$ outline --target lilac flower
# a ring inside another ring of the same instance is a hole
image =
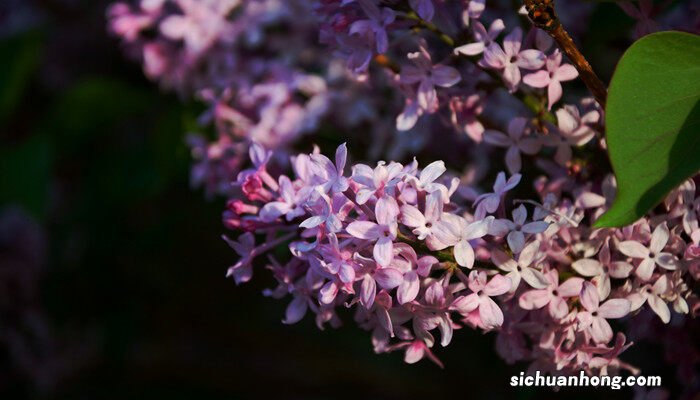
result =
[[[470,26],[471,19],[476,19],[480,18],[485,9],[485,0],[462,0],[466,5],[462,14],[462,21],[465,26]]]
[[[404,361],[409,364],[413,364],[419,361],[425,357],[427,357],[437,365],[442,368],[444,367],[441,361],[434,355],[430,349],[423,340],[415,340],[411,342],[403,342],[401,347],[405,347],[405,354]],[[399,348],[398,346],[395,348]]]
[[[318,252],[324,256],[324,261],[322,265],[328,273],[339,276],[337,277],[342,283],[351,285],[354,282],[356,276],[355,267],[355,263],[352,259],[351,255],[341,249],[337,236],[333,231],[328,233],[328,245],[322,245],[317,248]],[[337,292],[338,284],[331,287]],[[351,286],[347,290],[352,292]],[[330,285],[336,282],[330,281]],[[333,300],[325,302],[328,304]]]
[[[454,246],[454,254],[456,262],[463,267],[472,268],[475,261],[475,254],[470,241],[476,239],[484,237],[488,233],[490,224],[494,217],[476,221],[470,223],[464,218],[450,215],[450,217],[443,216],[437,227],[432,231],[440,242],[449,246]]]
[[[443,65],[433,65],[431,58],[425,47],[421,46],[418,52],[410,53],[407,57],[413,61],[414,65],[403,66],[400,76],[401,83],[409,85],[418,84],[417,100],[421,108],[429,112],[434,112],[438,107],[438,100],[435,86],[447,88],[453,86],[461,80],[459,72],[455,69],[451,67]]]
[[[525,223],[527,216],[527,211],[524,205],[519,206],[512,212],[513,220],[502,219],[494,221],[491,228],[491,233],[499,236],[503,236],[507,234],[507,242],[510,249],[516,254],[521,252],[525,245],[525,234],[536,234],[544,232],[550,224],[544,221],[533,221],[529,223]]]
[[[662,297],[665,295],[669,288],[669,281],[667,275],[661,275],[653,285],[645,285],[627,297],[631,304],[631,311],[634,311],[638,309],[645,303],[653,310],[666,325],[670,322],[670,311],[668,306]]]
[[[606,345],[613,335],[606,319],[621,317],[647,303],[666,322],[670,317],[669,302],[678,313],[690,313],[689,289],[681,268],[672,274],[652,274],[654,284],[628,278],[633,267],[624,260],[623,243],[653,243],[674,257],[688,251],[679,232],[683,232],[682,209],[650,231],[647,219],[626,229],[592,230],[581,223],[591,209],[604,207],[611,188],[596,190],[593,185],[574,182],[554,171],[552,180],[535,183],[543,202],[523,201],[538,207],[536,221],[527,223],[526,206],[503,201],[504,194],[518,183],[519,175],[507,181],[504,172],[497,177],[493,193],[482,195],[471,207],[462,200],[453,199],[454,183],[449,189],[437,179],[446,172],[443,161],[434,162],[421,170],[416,160],[407,165],[379,162],[374,168],[361,164],[353,167],[353,176],[347,179],[347,187],[327,182],[342,175],[341,163],[321,159],[318,152],[293,158],[296,178],[267,179],[266,153],[252,152],[258,166],[249,170],[241,177],[251,181],[243,194],[247,200],[231,199],[226,216],[235,221],[226,225],[266,236],[264,243],[256,247],[252,242],[240,249],[241,261],[235,271],[249,279],[252,258],[281,243],[294,240],[288,245],[293,259],[283,266],[272,260],[270,265],[279,287],[265,292],[276,297],[293,296],[284,322],[293,323],[312,310],[319,325],[339,323],[334,308],[358,305],[356,316],[359,325],[372,331],[375,350],[381,352],[412,348],[409,361],[425,356],[436,341],[431,331],[439,329],[441,345],[447,345],[459,325],[485,330],[500,328],[506,330],[499,338],[499,349],[512,348],[518,352],[512,356],[516,361],[538,353],[536,362],[549,363],[565,371],[620,366],[617,356],[625,347],[624,339],[611,348]],[[492,261],[498,269],[490,278],[476,259]],[[665,203],[673,208],[690,201],[677,193]],[[572,277],[559,284],[560,273],[572,269],[586,278]],[[512,221],[485,215],[496,212],[513,214]],[[451,267],[451,262],[474,270],[469,276]],[[287,210],[304,213],[290,220],[281,217]],[[462,315],[462,321],[452,321],[454,312]],[[412,231],[415,236],[405,237],[398,232]],[[514,250],[514,256],[501,250],[507,246]],[[538,236],[528,244],[526,234]],[[623,280],[612,288],[610,279]],[[572,300],[578,295],[582,310]],[[610,295],[626,297],[605,301]],[[290,233],[279,237],[279,229]],[[502,299],[494,298],[510,292]]]
[[[503,79],[511,92],[514,92],[521,80],[521,74],[520,69],[535,70],[541,68],[545,63],[545,56],[541,51],[533,49],[521,50],[522,34],[522,30],[518,27],[505,37],[503,44],[503,48],[495,43],[491,43],[484,52],[483,58],[479,63],[482,67],[499,70],[502,74]]]
[[[633,18],[637,21],[635,27],[635,38],[640,38],[648,34],[653,33],[659,30],[658,24],[652,19],[652,15],[654,6],[653,0],[640,0],[638,9],[631,1],[626,1],[618,3],[621,9],[629,16]]]
[[[454,49],[454,54],[461,54],[469,56],[474,56],[483,53],[487,47],[491,45],[502,31],[505,29],[505,25],[501,19],[496,19],[492,23],[487,31],[483,24],[478,21],[475,22],[472,29],[474,41],[470,43],[460,46]]]
[[[177,0],[176,2],[182,11],[183,15],[172,15],[163,20],[160,25],[160,29],[164,36],[176,40],[183,40],[188,51],[197,56],[204,51],[216,41],[228,27],[225,17],[230,11],[238,5],[239,0],[227,0],[216,2],[205,2],[189,0]]]
[[[548,100],[548,108],[551,110],[553,104],[557,102],[562,96],[563,90],[560,82],[573,80],[578,77],[578,71],[572,65],[568,64],[561,65],[562,59],[562,54],[557,48],[551,55],[547,57],[545,65],[546,70],[542,70],[523,76],[523,82],[531,87],[540,88],[547,88]]]
[[[430,193],[437,191],[443,191],[444,193],[445,186],[435,182],[439,177],[443,175],[446,170],[445,165],[443,161],[435,161],[421,170],[417,179],[409,177],[410,181],[416,189]]]
[[[507,192],[515,187],[520,182],[521,176],[520,174],[513,174],[506,182],[505,173],[500,172],[493,187],[494,192],[490,193],[486,193],[478,196],[474,203],[476,209],[475,218],[480,219],[485,217],[487,213],[492,214],[498,209],[501,199]]]
[[[356,200],[360,205],[364,204],[369,200],[371,196],[382,197],[386,194],[392,195],[395,186],[398,182],[403,169],[403,165],[393,162],[387,165],[382,161],[373,169],[363,164],[358,164],[353,167],[352,179],[361,186],[357,193]]]
[[[603,298],[609,296],[611,285],[610,278],[619,279],[626,279],[630,274],[633,269],[632,265],[624,261],[611,261],[611,253],[609,244],[609,240],[606,240],[599,252],[598,260],[587,258],[576,260],[571,265],[574,270],[584,277],[597,277],[599,293]]]
[[[460,313],[467,314],[478,311],[481,324],[486,330],[490,330],[500,327],[503,323],[504,319],[502,311],[498,306],[491,298],[497,296],[507,293],[511,287],[510,279],[497,274],[487,282],[487,277],[484,272],[472,271],[469,276],[469,282],[468,286],[472,293],[458,300],[453,305]]]
[[[306,205],[307,207],[316,211],[315,215],[311,216],[300,223],[299,227],[308,229],[312,229],[320,226],[323,224],[328,233],[336,233],[342,229],[342,222],[338,215],[338,211],[329,197],[324,194],[320,194],[314,199],[309,199]]]
[[[326,156],[319,154],[315,154],[311,155],[311,159],[317,164],[320,169],[317,176],[320,180],[323,191],[336,193],[345,191],[348,187],[347,179],[343,175],[344,169],[347,157],[347,149],[345,144],[343,144],[337,148],[335,159],[335,166]]]
[[[288,222],[305,213],[301,204],[308,196],[308,191],[305,193],[304,191],[296,192],[293,187],[292,183],[288,177],[284,176],[279,176],[279,189],[282,199],[278,201],[267,203],[260,212],[260,219],[266,222],[270,222],[284,215]]]
[[[367,35],[361,36],[357,34],[356,35],[342,36],[337,39],[341,47],[337,54],[346,60],[348,69],[358,76],[361,76],[366,73],[373,56],[369,37]]]
[[[377,223],[369,221],[356,221],[349,224],[347,228],[348,233],[359,239],[376,240],[373,253],[375,259],[378,264],[385,267],[389,265],[393,258],[393,240],[395,240],[397,235],[397,217],[399,213],[399,208],[394,199],[382,197],[378,200],[375,207],[375,214],[377,219]]]
[[[305,315],[308,309],[309,298],[300,293],[295,293],[294,297],[286,309],[285,314],[285,318],[282,323],[290,325],[294,324],[300,321]]]
[[[545,289],[536,289],[530,290],[522,294],[519,298],[519,304],[521,308],[528,310],[539,309],[548,306],[548,312],[553,318],[558,319],[564,318],[568,314],[569,310],[566,301],[567,299],[578,295],[584,282],[582,278],[570,278],[561,284],[559,284],[559,276],[557,271],[549,271],[544,275],[549,282],[549,286]]]
[[[558,127],[558,131],[562,136],[566,138],[569,143],[578,146],[584,145],[594,138],[596,133],[592,126],[600,122],[601,116],[599,110],[591,110],[582,115],[577,107],[570,105],[565,105],[556,111]]]
[[[524,135],[527,122],[525,118],[519,117],[511,120],[508,127],[508,135],[495,130],[486,130],[484,133],[484,142],[497,146],[508,148],[506,155],[506,164],[510,173],[513,174],[520,172],[522,166],[521,153],[532,155],[536,154],[540,151],[541,143],[537,138]]]
[[[367,0],[358,0],[369,19],[356,21],[350,26],[349,33],[364,36],[368,34],[372,34],[376,45],[376,51],[381,54],[386,53],[388,49],[389,45],[388,35],[386,30],[388,25],[394,22],[395,18],[395,12],[389,8],[380,8],[371,1]]]
[[[578,313],[577,318],[579,322],[579,329],[584,330],[590,334],[597,343],[607,343],[613,338],[613,333],[607,319],[615,319],[625,317],[630,311],[630,302],[626,299],[610,299],[601,304],[598,292],[594,285],[589,282],[584,282],[579,298],[585,310]]]
[[[646,281],[650,280],[654,271],[656,265],[668,270],[675,270],[677,267],[677,261],[672,254],[663,251],[669,239],[669,231],[665,222],[656,227],[652,235],[649,247],[644,246],[642,243],[632,240],[625,241],[618,244],[619,251],[625,255],[635,259],[642,259],[635,272],[638,277]]]
[[[475,143],[481,143],[485,128],[478,118],[483,111],[482,97],[478,94],[472,94],[465,98],[459,97],[451,97],[449,105],[451,113],[451,122],[459,130],[463,130]]]
[[[443,212],[443,204],[442,196],[440,191],[436,191],[429,194],[426,198],[425,213],[423,213],[416,207],[412,205],[405,205],[401,206],[401,222],[408,227],[414,228],[412,232],[417,236],[419,240],[425,240],[428,236],[432,235],[433,229],[435,229]]]
[[[484,0],[442,2],[413,0],[408,4],[425,22],[433,19],[444,35],[455,35],[461,25],[471,29],[473,43],[447,50],[428,25],[394,20],[407,9],[397,1],[355,0],[332,1],[272,0],[240,1],[146,0],[138,8],[120,4],[109,11],[111,31],[121,36],[129,54],[141,61],[148,76],[186,99],[196,98],[208,108],[199,121],[216,129],[213,142],[198,136],[190,142],[195,163],[191,179],[211,192],[229,197],[223,215],[224,227],[236,231],[237,241],[227,240],[240,259],[228,272],[239,283],[251,279],[254,257],[268,253],[264,266],[278,284],[263,293],[276,298],[292,297],[283,322],[295,323],[311,312],[320,328],[341,324],[340,309],[353,308],[355,323],[371,332],[375,352],[405,350],[407,363],[427,357],[440,363],[432,352],[437,328],[443,347],[461,327],[499,331],[497,350],[509,362],[522,361],[554,375],[616,373],[620,370],[637,371],[617,357],[629,344],[620,332],[614,345],[607,345],[613,334],[605,319],[627,314],[625,309],[649,308],[668,323],[671,305],[680,316],[698,312],[695,283],[700,275],[699,201],[692,179],[670,195],[663,204],[627,228],[592,229],[592,222],[611,205],[616,188],[603,167],[572,160],[572,146],[586,146],[592,157],[605,148],[601,108],[586,97],[556,110],[557,126],[551,126],[536,113],[529,128],[520,100],[497,89],[517,90],[521,81],[530,86],[547,88],[550,107],[562,97],[561,83],[575,74],[558,51],[544,58],[553,43],[544,32],[532,30],[523,49],[521,29],[517,28],[500,45],[495,42],[505,25],[497,18],[487,31],[478,19],[485,11]],[[371,147],[353,154],[366,159],[414,159],[406,165],[390,162],[352,165],[352,176],[344,176],[348,150],[341,144],[333,161],[316,149],[310,154],[292,154],[302,134],[323,132],[332,127],[336,137],[350,136]],[[503,166],[489,147],[474,145],[482,141],[506,148],[505,164],[512,177],[499,173],[492,193],[477,194],[476,188]],[[535,196],[512,201],[504,195],[521,181],[520,169],[528,172]],[[483,54],[478,65],[451,57],[434,66],[430,56],[446,52],[474,57]],[[421,169],[415,157],[428,158],[438,153],[462,170],[448,173],[445,162],[436,160]],[[420,44],[409,65],[397,65],[393,59],[413,43]],[[648,319],[621,325],[621,329],[647,329]],[[509,121],[507,132],[486,131],[482,122],[494,127]],[[533,222],[528,222],[526,204],[534,205]],[[487,16],[510,20],[493,8]],[[290,154],[293,175],[284,174]],[[472,268],[469,277],[454,265]],[[442,101],[449,102],[449,110],[438,112]],[[472,140],[448,135],[466,132]],[[277,257],[278,251],[288,249],[288,257]],[[555,151],[538,152],[544,144]],[[651,313],[637,313],[638,320]]]
[[[583,146],[597,136],[592,126],[598,123],[600,119],[600,113],[596,110],[591,110],[581,117],[577,107],[570,105],[565,105],[556,111],[558,127],[556,130],[557,134],[551,134],[546,136],[543,141],[545,145],[557,148],[554,156],[554,160],[564,167],[569,162],[572,156],[572,146]]]
[[[239,237],[236,241],[232,240],[225,236],[222,237],[227,243],[241,258],[232,266],[228,270],[226,274],[227,277],[233,276],[236,283],[237,284],[248,282],[252,277],[252,261],[254,257],[255,239],[252,233],[247,232],[239,236]]]
[[[542,272],[535,267],[534,263],[541,243],[538,241],[534,241],[523,248],[518,257],[517,262],[500,250],[496,250],[492,252],[492,262],[500,269],[507,272],[507,277],[511,280],[512,284],[510,292],[515,292],[519,286],[521,279],[525,281],[531,287],[537,289],[545,289],[550,283]]]

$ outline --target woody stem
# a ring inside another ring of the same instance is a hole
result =
[[[578,48],[571,37],[561,24],[555,11],[554,4],[554,0],[523,0],[530,18],[534,25],[548,33],[572,62],[579,73],[579,76],[600,105],[605,109],[607,94],[607,90],[606,86],[596,74],[590,64]]]

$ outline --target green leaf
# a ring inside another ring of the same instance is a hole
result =
[[[596,227],[623,226],[634,222],[660,203],[670,191],[700,170],[700,36],[678,32],[661,32],[644,37],[632,45],[623,56],[617,67],[610,86],[606,112],[607,141],[610,159],[618,182],[618,193],[612,208],[595,223]]]

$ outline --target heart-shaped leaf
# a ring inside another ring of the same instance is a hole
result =
[[[613,207],[595,223],[596,227],[623,226],[634,222],[658,204],[674,188],[700,170],[700,36],[678,32],[662,32],[646,36],[635,43],[626,51],[618,65],[611,82],[606,111],[607,140],[609,155],[618,183],[617,195]]]

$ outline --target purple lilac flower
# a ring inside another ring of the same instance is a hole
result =
[[[479,64],[483,67],[498,70],[502,75],[504,81],[511,92],[514,92],[521,80],[521,73],[520,69],[533,70],[541,68],[545,63],[545,56],[541,51],[534,49],[529,49],[521,50],[522,42],[522,30],[516,27],[512,32],[505,37],[502,47],[496,43],[491,43],[484,51],[483,57]]]

